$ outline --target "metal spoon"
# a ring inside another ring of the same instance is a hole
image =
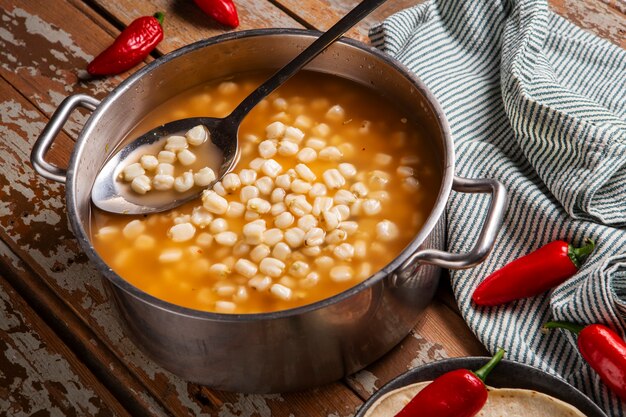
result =
[[[115,154],[104,166],[99,173],[92,188],[92,202],[99,208],[109,212],[123,214],[143,214],[161,212],[177,207],[197,197],[203,190],[199,187],[195,187],[189,192],[164,201],[152,199],[136,194],[116,180],[121,169],[126,165],[125,160],[139,147],[157,142],[173,134],[179,134],[199,125],[205,126],[210,133],[211,140],[222,152],[224,158],[219,171],[219,179],[235,167],[238,153],[238,129],[243,119],[259,102],[284,83],[347,31],[386,0],[364,0],[295,58],[278,71],[242,101],[232,113],[224,118],[196,117],[177,120],[158,127],[141,136]]]

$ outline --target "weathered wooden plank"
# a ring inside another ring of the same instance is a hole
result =
[[[550,5],[553,10],[582,28],[594,33],[626,49],[626,3],[621,1],[613,3],[614,7],[601,1],[595,0],[550,0]],[[620,7],[616,7],[619,3]]]
[[[582,27],[626,49],[626,3],[622,0],[549,0],[550,5],[553,10]],[[327,29],[356,5],[359,0],[277,0],[275,1],[299,18],[307,22],[313,27],[319,30]],[[356,39],[367,42],[367,35],[369,28],[395,12],[406,8],[421,2],[420,0],[389,0],[351,31],[346,35]]]
[[[38,415],[91,416],[130,416],[127,412],[113,396],[99,382],[96,378],[56,336],[56,335],[0,275],[0,368],[2,372],[0,379],[0,413],[6,412],[15,417]]]
[[[276,0],[277,3],[289,10],[296,16],[305,21],[313,28],[324,31],[330,27],[359,3],[359,0]],[[422,1],[420,0],[388,0],[376,10],[345,35],[364,42],[368,41],[368,34],[369,28],[397,11],[410,7]]]
[[[397,346],[380,360],[346,379],[348,383],[364,400],[390,380],[403,373],[420,365],[449,357],[485,355],[486,351],[471,332],[461,317],[454,311],[441,302],[437,297],[427,308],[421,316],[413,331]]]
[[[219,24],[206,15],[191,1],[161,0],[153,0],[137,2],[132,0],[115,1],[111,0],[90,0],[102,8],[121,24],[125,26],[138,17],[145,15],[151,15],[158,11],[165,12],[164,28],[165,36],[156,49],[161,53],[166,53],[196,41],[228,32],[230,29]],[[302,27],[294,19],[266,0],[240,0],[236,1],[240,23],[237,31],[252,29],[276,27]]]

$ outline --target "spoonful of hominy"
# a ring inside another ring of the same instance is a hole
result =
[[[237,162],[238,150],[238,130],[243,119],[258,103],[283,84],[357,23],[382,4],[386,0],[364,0],[332,27],[244,99],[229,115],[223,118],[193,117],[169,122],[142,135],[120,150],[103,166],[94,183],[91,196],[95,206],[109,212],[123,214],[145,214],[170,210],[198,197],[204,189],[209,188],[233,169]],[[222,157],[216,170],[207,166],[174,178],[173,173],[173,162],[190,167],[196,160],[196,153],[210,151],[212,147]],[[154,172],[152,176],[146,175],[147,171]]]

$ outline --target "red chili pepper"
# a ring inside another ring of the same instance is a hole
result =
[[[90,62],[87,68],[88,73],[92,75],[115,75],[130,69],[143,61],[163,38],[163,30],[161,25],[164,17],[163,13],[159,12],[152,16],[144,16],[136,19],[127,27],[123,30],[115,40],[113,44],[106,49]]]
[[[197,5],[208,15],[210,16],[218,22],[228,27],[235,28],[239,25],[239,20],[236,7],[232,0],[194,0]]]
[[[560,284],[577,272],[581,265],[593,250],[595,245],[591,239],[587,239],[585,247],[576,248],[564,241],[559,240],[547,244],[531,253],[513,261],[491,274],[477,287],[472,296],[472,300],[478,305],[489,306],[498,305],[519,299],[533,296],[541,293]]]
[[[596,372],[605,384],[624,401],[626,401],[626,344],[622,338],[615,332],[606,326],[599,324],[593,324],[585,326],[564,322],[549,322],[544,325],[545,329],[559,328],[563,328],[578,334],[578,338],[577,342],[579,350],[582,356]]]
[[[475,372],[464,369],[455,370],[444,374],[437,378],[417,394],[395,417],[471,417],[476,415],[483,407],[487,400],[488,394],[484,381],[488,374],[500,361],[506,352],[500,348],[495,356],[484,366]]]

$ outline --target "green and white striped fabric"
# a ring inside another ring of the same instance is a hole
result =
[[[545,0],[431,0],[396,14],[370,31],[372,43],[402,62],[428,85],[443,107],[452,128],[457,160],[457,175],[474,178],[493,177],[504,183],[510,195],[505,220],[494,249],[486,261],[474,269],[451,272],[453,287],[460,309],[469,326],[492,353],[502,345],[511,359],[532,365],[560,376],[583,391],[611,416],[626,416],[626,404],[608,390],[577,352],[575,337],[559,330],[546,335],[539,330],[544,322],[553,319],[586,323],[603,322],[625,335],[626,327],[626,136],[626,51],[586,32],[549,11]],[[599,245],[577,274],[550,293],[495,308],[478,308],[469,301],[473,290],[484,277],[506,263],[558,238],[580,245],[589,236]],[[469,250],[476,238],[489,201],[483,196],[453,193],[447,209],[449,250],[456,252]]]

